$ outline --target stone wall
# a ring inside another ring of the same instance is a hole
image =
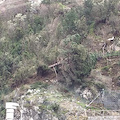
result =
[[[115,110],[119,110],[120,108],[120,91],[119,90],[117,91],[105,90],[101,96],[94,102],[96,103],[100,104],[98,103],[102,104],[103,104],[103,105],[106,109]]]
[[[104,94],[103,99],[103,103],[105,108],[113,110],[117,110],[120,109],[120,91],[105,91]]]

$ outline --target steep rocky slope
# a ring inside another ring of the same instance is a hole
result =
[[[119,39],[120,33],[119,22],[119,11],[120,1],[118,0],[113,1],[109,0],[105,1],[101,0],[85,0],[87,1],[79,0],[44,0],[38,4],[30,2],[26,0],[5,0],[0,6],[1,9],[0,14],[1,19],[0,24],[0,61],[1,59],[0,68],[0,102],[2,105],[0,108],[1,114],[0,119],[5,118],[5,102],[10,101],[18,102],[20,106],[16,112],[16,120],[20,120],[20,111],[22,108],[23,116],[23,120],[62,120],[68,120],[87,119],[85,113],[86,105],[100,92],[104,89],[107,90],[120,90],[120,44]],[[104,109],[102,103],[94,103],[92,107],[88,107],[88,109]],[[114,40],[111,42],[107,40],[114,37]]]
[[[57,82],[49,85],[45,83],[41,83],[39,82],[30,86],[28,85],[25,86],[17,89],[7,96],[4,98],[12,101],[16,101],[21,105],[18,109],[15,114],[16,118],[16,119],[20,119],[20,111],[22,108],[23,112],[23,120],[28,120],[32,119],[37,120],[41,120],[39,119],[45,120],[49,119],[50,120],[59,120],[57,119],[63,120],[68,119],[70,120],[75,119],[73,120],[78,119],[83,113],[83,119],[84,117],[84,109],[79,105],[80,103],[79,99],[77,99],[73,97],[74,95],[70,92],[65,93],[65,92],[60,91],[58,87]]]

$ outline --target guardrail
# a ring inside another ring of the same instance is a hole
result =
[[[85,112],[85,115],[90,116],[120,116],[120,110],[85,110],[86,114]]]
[[[87,120],[120,120],[120,110],[85,110],[85,116],[87,116]]]

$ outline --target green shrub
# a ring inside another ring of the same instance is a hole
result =
[[[76,23],[75,23],[78,17],[76,11],[72,9],[72,10],[67,13],[66,14],[62,22],[63,28],[65,33],[66,31],[67,35],[69,33],[75,33],[77,28],[76,27]]]
[[[44,26],[44,19],[42,17],[38,16],[34,16],[32,22],[30,22],[29,30],[34,32],[35,33],[40,32]],[[31,28],[31,29],[30,30],[30,28]]]
[[[99,92],[100,91],[102,90],[105,89],[105,85],[101,83],[96,83],[95,85]]]
[[[23,30],[21,29],[23,28],[16,28],[15,35],[13,35],[13,39],[16,41],[18,41],[23,38],[24,34]]]
[[[42,88],[47,88],[48,86],[48,84],[47,83],[37,82],[31,85],[31,89]]]
[[[59,105],[56,103],[54,103],[50,105],[50,109],[57,113],[57,112],[59,109]]]
[[[81,42],[81,36],[79,34],[75,34],[70,36],[71,41],[76,42],[74,43],[80,44]]]
[[[64,34],[64,29],[62,25],[60,23],[57,28],[56,36],[58,40],[59,39],[63,38]]]
[[[76,21],[77,31],[77,32],[81,37],[81,39],[85,39],[88,33],[89,29],[86,23],[86,18],[83,16],[79,18],[80,19]]]
[[[102,69],[102,70],[107,71],[109,70],[110,66],[104,66]]]
[[[0,35],[2,35],[3,29],[2,21],[0,17]]]
[[[96,57],[95,59],[94,57],[89,55],[86,50],[82,45],[76,45],[78,46],[74,46],[72,54],[72,60],[74,65],[75,71],[77,78],[82,79],[90,73],[91,69],[95,66],[96,61]]]
[[[70,65],[65,65],[66,71],[65,69],[66,74],[69,73],[69,75],[69,77],[70,78],[66,78],[66,76],[68,76],[68,75],[66,75],[65,78],[68,79],[72,79],[74,81],[83,83],[82,82],[84,81],[82,81],[84,77],[85,77],[90,74],[91,69],[93,69],[96,63],[97,59],[97,54],[89,54],[84,46],[80,44],[81,42],[81,36],[78,34],[73,34],[75,35],[71,35],[67,36],[67,38],[63,40],[63,50],[62,48],[60,54],[63,54],[61,55],[65,57],[63,58],[68,58],[69,64]]]
[[[86,22],[88,25],[92,24],[93,20],[94,22],[94,17],[92,15],[93,4],[93,0],[85,0],[84,5],[84,14],[86,18]]]
[[[30,72],[29,67],[25,67],[21,66],[18,70],[17,68],[17,71],[15,71],[13,78],[10,84],[11,84],[11,88],[17,87],[22,84],[26,84],[28,79],[26,78],[30,77],[30,76],[32,73],[31,74],[32,68]]]
[[[99,54],[95,53],[91,53],[87,56],[89,56],[89,60],[91,63],[91,69],[93,69],[96,63],[98,58],[99,58]]]
[[[89,27],[89,34],[92,35],[94,34],[95,26],[95,22],[91,23],[91,25]]]
[[[92,54],[88,54],[88,53],[84,46],[80,44],[78,44],[75,42],[70,42],[69,38],[67,42],[66,40],[66,43],[64,47],[64,55],[65,59],[67,57],[69,60],[68,59],[69,63],[69,68],[68,66],[65,72],[69,73],[69,77],[71,77],[71,79],[77,82],[81,82],[81,83],[83,82],[83,78],[90,74],[91,69],[93,69],[96,63],[97,59],[96,55]],[[63,55],[63,52],[62,53]]]
[[[9,78],[11,75],[13,68],[13,63],[12,58],[9,58],[9,56],[1,55],[3,56],[0,56],[1,61],[0,64],[0,74],[1,78],[5,80]],[[5,81],[4,80],[4,82],[5,82]]]
[[[22,44],[19,42],[14,42],[11,46],[11,51],[10,51],[13,56],[16,57],[17,56],[22,54]],[[19,57],[20,57],[21,56],[19,56]]]
[[[50,4],[51,2],[51,0],[43,0],[42,3],[45,4]]]
[[[0,118],[3,119],[5,118],[5,112],[6,114],[5,105],[4,107],[1,103],[2,107],[0,107]]]

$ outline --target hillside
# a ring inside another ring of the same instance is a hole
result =
[[[44,120],[72,120],[83,119],[87,119],[83,111],[85,109],[105,109],[106,103],[93,103],[91,107],[86,108],[86,104],[93,100],[97,94],[103,90],[110,91],[120,91],[120,25],[120,0],[54,0],[37,0],[33,2],[32,0],[1,0],[0,3],[0,75],[0,103],[2,104],[0,107],[0,119],[4,119],[5,115],[5,102],[9,101],[13,101],[23,105],[24,116],[24,120],[28,120],[32,119],[37,120],[39,119]],[[113,103],[113,108],[120,109],[119,103],[120,99],[118,96],[117,98],[118,105]],[[18,118],[16,120],[20,119],[19,109],[16,114]]]

